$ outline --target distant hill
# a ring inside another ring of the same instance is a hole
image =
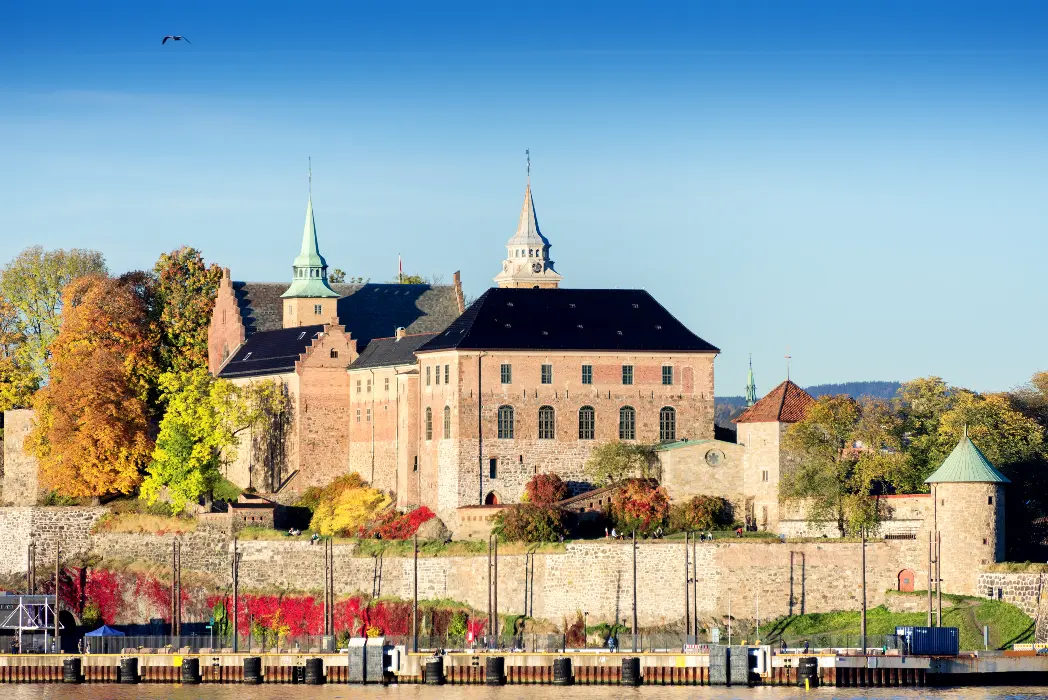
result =
[[[894,381],[859,381],[853,382],[814,385],[804,388],[808,393],[817,398],[828,395],[846,394],[857,399],[864,397],[881,398],[887,399],[895,397],[902,383]],[[715,424],[723,428],[733,429],[734,425],[730,421],[740,415],[745,408],[745,398],[741,396],[729,396],[727,397],[715,397]]]

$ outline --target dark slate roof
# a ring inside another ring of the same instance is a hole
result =
[[[364,351],[350,366],[351,369],[411,364],[415,362],[415,351],[422,345],[435,337],[436,333],[421,333],[423,334],[406,335],[398,341],[395,337],[373,339]]]
[[[493,288],[488,290],[443,332],[420,348],[419,352],[449,349],[505,349],[629,351],[720,352],[717,348],[692,333],[644,290]]]
[[[330,284],[331,288],[341,296],[336,305],[340,321],[360,341],[366,342],[372,338],[387,336],[398,327],[404,327],[410,333],[439,332],[458,316],[458,302],[455,287],[451,285],[433,285],[369,284],[364,285],[350,284]],[[285,283],[232,282],[248,337],[255,332],[282,329],[283,309],[281,295],[289,286]]]
[[[365,353],[372,339],[387,337],[398,328],[405,328],[409,335],[436,333],[444,329],[459,315],[456,289],[450,285],[367,284],[363,285],[331,284],[332,288],[341,295],[336,306],[340,322],[357,342],[358,352]],[[262,375],[291,371],[300,354],[306,350],[316,333],[322,330],[321,325],[282,329],[283,309],[281,295],[287,288],[287,284],[233,282],[234,288],[246,328],[247,340],[219,372],[221,377]],[[300,333],[311,329],[311,333],[299,339]]]
[[[291,371],[299,357],[309,346],[317,335],[323,331],[323,324],[259,332],[250,336],[222,368],[219,373],[220,377],[250,376],[272,374]]]

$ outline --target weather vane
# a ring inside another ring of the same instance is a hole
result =
[[[309,167],[308,171],[309,189],[309,193],[311,196],[311,185],[312,181],[311,168],[311,157],[312,156],[308,157]]]
[[[530,149],[526,149],[527,169],[527,173],[529,181],[530,179],[530,169],[531,165],[530,156]]]
[[[789,346],[787,346],[787,353],[785,356],[786,362],[787,376],[787,380],[791,379],[790,378],[790,363],[791,357],[790,353]]]

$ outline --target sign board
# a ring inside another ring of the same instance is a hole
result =
[[[719,627],[715,627],[711,629],[711,643],[716,644],[720,644],[720,631]]]

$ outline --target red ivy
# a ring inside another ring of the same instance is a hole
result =
[[[361,536],[366,537],[376,537],[386,540],[404,540],[412,537],[423,523],[436,516],[427,506],[422,506],[409,512],[402,514],[391,508],[382,513],[365,531],[362,527]]]
[[[564,499],[568,492],[568,487],[558,475],[542,473],[532,477],[525,487],[526,500],[535,505],[549,505]]]

